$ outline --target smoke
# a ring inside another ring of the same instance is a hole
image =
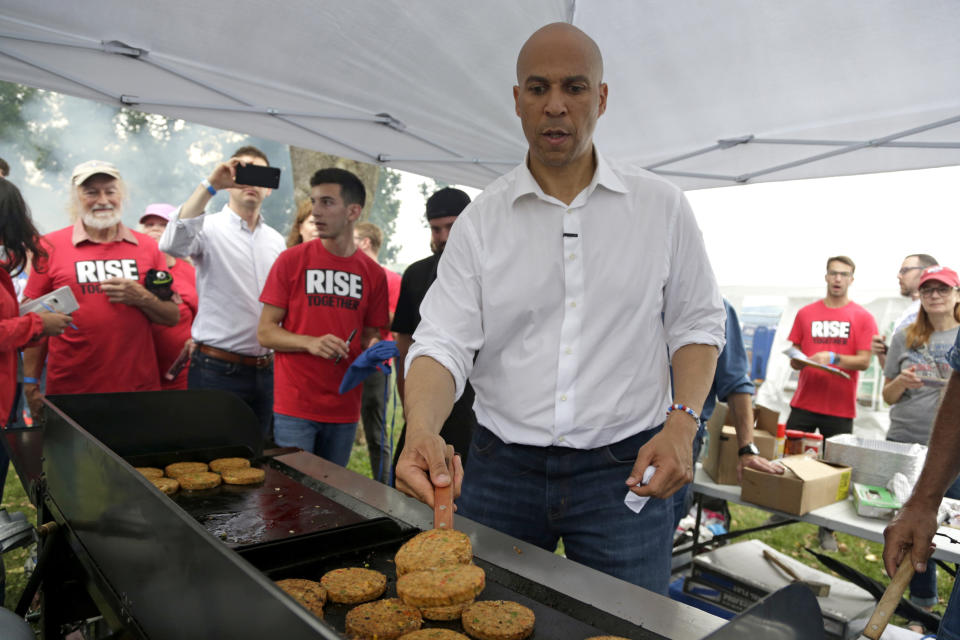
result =
[[[147,204],[158,202],[180,205],[192,193],[198,183],[239,146],[252,145],[264,150],[272,165],[281,169],[281,185],[264,202],[263,215],[268,224],[284,234],[288,230],[294,214],[294,196],[289,148],[285,145],[237,133],[147,114],[120,112],[112,106],[80,98],[45,91],[24,106],[23,115],[33,133],[42,133],[53,142],[53,157],[44,162],[45,169],[39,169],[35,151],[0,141],[0,154],[11,166],[10,180],[19,187],[31,209],[36,226],[43,234],[72,224],[68,211],[70,174],[75,165],[90,159],[105,160],[116,164],[129,190],[123,211],[123,222],[134,229]],[[227,193],[218,193],[208,205],[207,212],[218,211],[227,203]]]

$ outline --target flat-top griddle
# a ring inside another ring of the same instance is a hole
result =
[[[39,448],[35,431],[22,439],[10,437],[16,460],[42,449],[42,462],[20,459],[17,468],[38,499],[38,522],[56,524],[40,555],[54,557],[42,591],[52,616],[45,616],[45,634],[56,635],[59,624],[85,614],[76,596],[85,592],[113,630],[123,630],[125,637],[151,639],[266,638],[339,640],[348,606],[329,604],[321,622],[273,584],[275,580],[294,577],[318,580],[327,570],[366,565],[388,576],[387,596],[396,595],[393,557],[403,542],[432,524],[431,510],[390,488],[304,452],[263,455],[258,424],[251,411],[231,394],[219,392],[184,391],[47,397],[48,421]],[[486,571],[486,586],[479,598],[514,600],[532,609],[537,617],[534,639],[579,640],[596,635],[617,635],[630,638],[701,638],[723,625],[720,619],[577,564],[457,516],[454,526],[471,536],[476,563]],[[165,496],[133,468],[231,456],[247,457],[267,473],[263,485],[231,486]],[[458,623],[428,621],[426,627],[460,628]],[[83,591],[59,589],[68,580]]]
[[[253,465],[265,471],[265,481],[258,485],[233,485],[223,484],[215,488],[197,491],[181,490],[169,497],[214,536],[232,546],[266,542],[317,531],[363,522],[365,518],[289,477],[270,466],[261,463]]]

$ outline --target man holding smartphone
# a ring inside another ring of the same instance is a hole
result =
[[[199,303],[192,329],[192,338],[196,345],[188,374],[188,389],[218,389],[233,392],[246,402],[257,415],[265,439],[269,435],[273,411],[273,355],[257,341],[256,331],[260,310],[259,295],[272,265],[285,246],[283,236],[264,222],[261,215],[262,202],[271,192],[270,187],[240,184],[237,180],[237,168],[245,166],[267,167],[269,162],[265,154],[254,146],[244,146],[237,150],[228,161],[220,164],[198,185],[167,226],[160,241],[161,250],[173,256],[191,258],[196,266]],[[228,188],[230,196],[227,205],[217,213],[203,215],[206,205],[217,191]]]

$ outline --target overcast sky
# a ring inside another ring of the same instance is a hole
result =
[[[960,166],[903,172],[759,184],[686,192],[698,219],[720,286],[754,285],[770,289],[821,286],[825,270],[824,259],[831,255],[846,254],[858,264],[852,292],[897,292],[896,273],[905,254],[930,253],[946,266],[960,267],[958,236],[960,227]],[[397,224],[397,243],[403,245],[398,261],[405,265],[428,254],[428,232],[423,222],[423,200],[415,186],[424,179],[412,174],[403,174],[401,198],[402,205]],[[472,196],[477,190],[466,189]]]

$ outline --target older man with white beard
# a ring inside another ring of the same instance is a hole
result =
[[[72,225],[43,236],[42,243],[48,255],[31,274],[24,294],[26,299],[34,299],[65,286],[70,287],[80,306],[72,315],[75,327],[24,351],[24,388],[34,417],[40,415],[42,397],[38,384],[45,361],[47,368],[47,394],[64,394],[159,390],[160,382],[150,323],[172,326],[178,322],[179,313],[176,303],[150,291],[142,283],[150,270],[166,271],[166,262],[153,238],[127,228],[121,221],[126,190],[118,169],[111,163],[94,160],[79,164],[73,171],[71,181],[71,214],[75,221]]]

